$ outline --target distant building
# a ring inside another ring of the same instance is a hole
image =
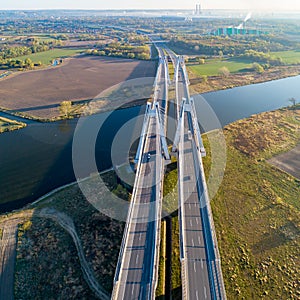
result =
[[[238,35],[258,35],[267,34],[267,33],[260,30],[254,29],[246,29],[246,23],[251,17],[252,13],[250,12],[249,12],[242,22],[237,26],[235,26],[220,28],[217,29],[210,33],[213,35],[219,36],[223,35],[227,36]]]
[[[228,35],[226,36],[239,35],[260,35],[265,34],[267,33],[256,29],[248,29],[237,27],[226,27],[224,28],[219,28],[213,31],[211,34],[217,36]]]
[[[201,15],[201,5],[200,4],[196,4],[195,15]]]

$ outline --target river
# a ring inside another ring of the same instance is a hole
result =
[[[19,208],[58,187],[71,182],[75,180],[72,162],[72,144],[74,132],[78,119],[49,123],[28,122],[27,127],[21,130],[0,134],[0,212]],[[276,109],[290,105],[288,99],[292,97],[300,100],[300,76],[263,83],[208,93],[202,95],[215,112],[222,126],[253,114]],[[93,116],[90,126],[97,126],[98,122],[105,121],[98,135],[94,148],[97,166],[99,171],[112,167],[111,154],[111,147],[115,136],[126,123],[126,132],[122,133],[123,143],[130,145],[136,140],[136,136],[131,132],[140,130],[142,125],[142,117],[131,124],[127,122],[142,114],[145,108],[143,105],[130,108],[118,110],[111,113],[104,113]],[[195,102],[200,123],[206,116],[202,110],[201,99],[195,96]],[[128,154],[120,148],[117,154],[121,157]],[[85,169],[82,174],[89,175],[90,169]],[[205,130],[213,129],[215,125],[212,125]]]

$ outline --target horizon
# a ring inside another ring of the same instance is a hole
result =
[[[221,0],[206,1],[194,0],[188,0],[183,4],[175,1],[167,0],[162,1],[154,0],[151,2],[146,1],[142,3],[135,0],[128,0],[124,8],[125,4],[119,0],[112,0],[109,4],[99,3],[94,0],[87,0],[84,2],[73,0],[66,0],[62,1],[54,0],[46,0],[41,3],[36,0],[28,0],[24,3],[20,3],[16,0],[11,0],[11,1],[0,4],[0,10],[79,10],[97,10],[101,11],[114,10],[169,10],[171,11],[182,10],[186,11],[195,9],[196,4],[200,4],[202,10],[236,10],[267,11],[272,11],[291,12],[300,11],[300,2],[292,0],[286,0],[285,2],[268,0],[255,0],[251,1],[243,0],[229,0],[225,2]]]

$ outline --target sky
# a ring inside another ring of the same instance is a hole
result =
[[[60,9],[64,8],[69,9],[167,9],[165,8],[174,9],[194,9],[196,3],[200,3],[203,9],[233,9],[258,10],[273,10],[291,11],[300,10],[300,0],[241,0],[179,0],[111,0],[107,1],[101,0],[0,0],[0,9]]]

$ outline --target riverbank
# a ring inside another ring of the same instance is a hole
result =
[[[149,77],[147,82],[136,82],[129,84],[124,83],[114,86],[114,89],[110,91],[108,95],[102,95],[101,98],[91,99],[80,99],[71,100],[72,104],[67,116],[62,116],[59,111],[60,103],[52,103],[48,105],[37,107],[30,107],[30,109],[12,109],[5,107],[0,107],[0,111],[4,112],[11,115],[29,120],[37,121],[46,123],[69,119],[77,118],[83,115],[91,115],[97,113],[102,113],[112,111],[118,109],[128,108],[142,105],[151,100],[152,90],[152,79]],[[224,90],[249,85],[267,82],[300,75],[300,65],[293,65],[291,66],[284,66],[274,67],[261,73],[253,72],[232,73],[226,76],[200,76],[193,72],[191,68],[187,68],[190,81],[190,90],[192,95]],[[175,97],[175,91],[170,90],[169,97]],[[171,68],[171,77],[173,72]],[[138,89],[136,85],[138,83]]]
[[[292,66],[285,66],[273,67],[269,70],[265,70],[263,73],[251,72],[231,73],[226,76],[200,76],[193,72],[191,68],[187,68],[190,81],[190,90],[191,94],[195,94],[204,93],[221,90],[229,89],[237,87],[266,82],[296,76],[300,74],[300,65],[294,65]]]
[[[224,128],[227,147],[227,162],[223,181],[216,195],[211,201],[213,215],[221,258],[223,275],[228,299],[244,298],[249,299],[296,299],[300,296],[297,287],[300,257],[300,210],[299,199],[300,189],[299,180],[289,174],[274,167],[267,160],[278,154],[283,153],[295,148],[300,142],[300,106],[293,108],[288,108],[256,115],[230,124]],[[178,295],[181,285],[179,252],[173,251],[172,262],[172,279],[173,299],[181,299]],[[177,182],[177,170],[171,170],[166,176],[165,182],[166,192],[172,191],[172,183]],[[208,179],[210,167],[211,158],[207,136],[209,133],[204,136],[204,142],[208,155],[204,158],[205,174]],[[172,227],[177,229],[173,235],[172,243],[178,244],[178,215],[173,215],[172,220]]]
[[[20,210],[0,216],[0,228],[10,220],[17,220],[18,228],[18,239],[16,260],[14,289],[15,299],[20,299],[25,297],[29,299],[57,295],[64,297],[96,299],[101,293],[107,298],[111,291],[114,273],[118,257],[123,231],[123,223],[113,220],[99,212],[85,199],[77,183],[72,183],[61,188],[55,190]],[[95,175],[80,181],[92,189],[97,180],[99,175],[111,192],[128,201],[129,194],[117,181],[114,171],[108,170],[98,175]],[[50,272],[39,272],[47,267]],[[43,282],[48,282],[47,286]],[[38,276],[34,275],[38,272]]]
[[[26,124],[22,122],[20,122],[4,117],[0,115],[0,134],[2,133],[17,130],[26,127]]]

